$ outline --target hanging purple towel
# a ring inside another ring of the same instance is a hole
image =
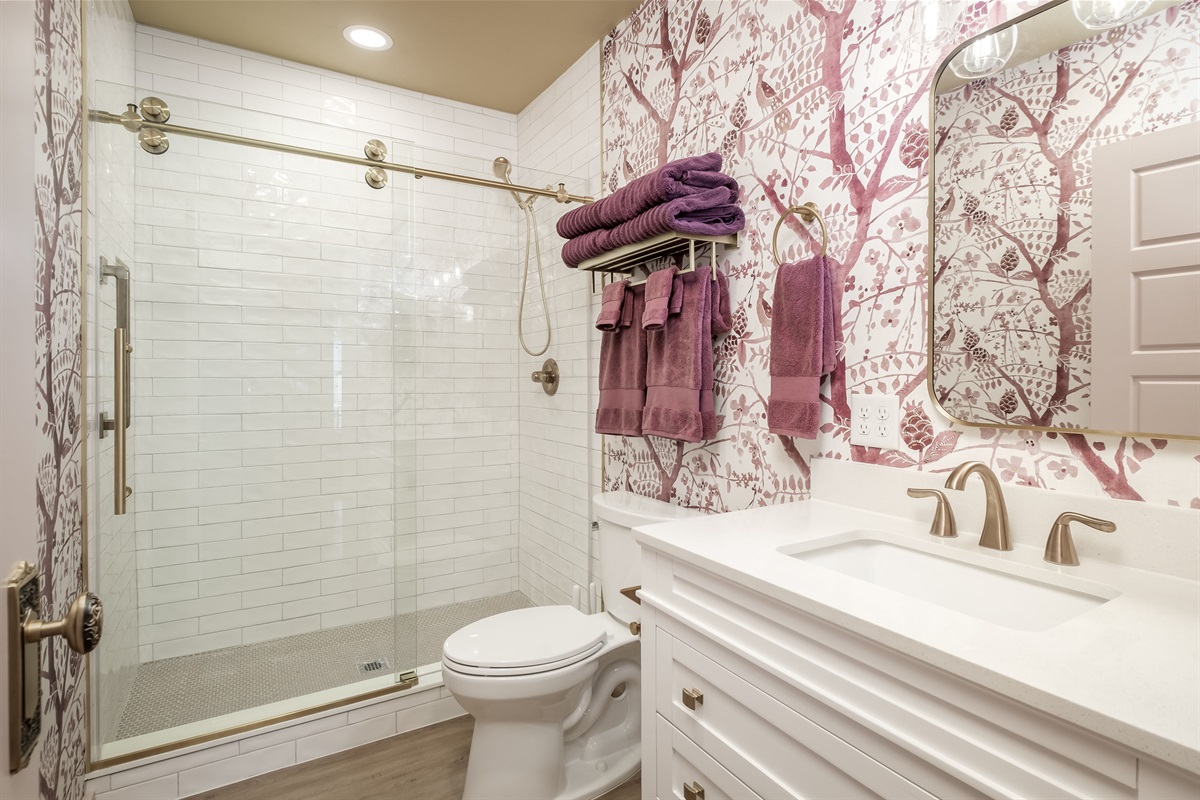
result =
[[[596,321],[595,327],[602,331],[614,331],[621,325],[623,313],[631,303],[626,303],[626,293],[629,286],[629,281],[615,281],[605,286],[602,293],[601,308]]]
[[[640,322],[643,310],[644,294],[641,287],[630,287],[626,292],[620,325],[615,330],[602,333],[599,373],[599,392],[595,429],[597,433],[637,436],[642,435],[642,420],[646,391],[647,339]]]
[[[720,172],[722,158],[717,152],[676,160],[632,181],[605,198],[572,210],[561,217],[556,226],[560,236],[565,239],[575,238],[590,231],[614,227],[635,217],[652,207],[670,200],[718,187],[731,189],[736,203],[738,186],[734,179]]]
[[[713,358],[711,292],[712,280],[709,266],[681,276],[684,288],[682,306],[678,315],[669,316],[662,330],[647,332],[646,405],[642,422],[643,433],[691,442],[702,441],[707,430],[715,434],[715,416],[712,391],[712,362]]]
[[[820,422],[820,386],[823,376],[833,371],[836,365],[836,337],[837,321],[834,316],[831,278],[825,258],[819,256],[803,263],[783,265],[778,269],[772,303],[770,366],[771,385],[768,403],[768,428],[772,433],[809,439],[816,439]]]
[[[661,329],[665,323],[669,314],[677,270],[673,265],[656,271],[649,275],[645,284],[645,308],[641,322],[642,328],[648,331]]]
[[[712,326],[714,335],[727,333],[732,330],[731,300],[729,294],[729,286],[727,277],[718,270],[716,284],[712,288],[714,294],[712,304]]]

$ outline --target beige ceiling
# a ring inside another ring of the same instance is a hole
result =
[[[637,6],[640,0],[129,0],[136,20],[141,23],[412,90],[513,113],[520,112],[591,46]],[[372,52],[350,45],[343,36],[344,27],[357,24],[379,28],[391,36],[395,45],[388,51]]]

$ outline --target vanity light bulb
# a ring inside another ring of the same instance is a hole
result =
[[[1142,15],[1151,4],[1151,0],[1072,0],[1072,9],[1078,21],[1090,30],[1103,30],[1121,25],[1131,21]]]
[[[951,69],[958,77],[966,79],[982,78],[1000,71],[1007,64],[1015,49],[1017,40],[1017,29],[1013,26],[994,34],[984,37],[973,42],[957,55],[951,63]]]
[[[916,7],[917,21],[920,37],[927,47],[940,47],[946,44],[955,32],[956,23],[961,9],[962,3],[957,0],[924,0]]]

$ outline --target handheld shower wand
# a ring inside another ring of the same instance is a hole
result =
[[[531,195],[523,200],[516,191],[510,191],[519,208],[523,211],[526,223],[526,244],[524,254],[518,309],[518,339],[523,351],[532,356],[541,356],[550,348],[552,333],[543,272],[543,264],[534,206],[535,197]],[[536,253],[538,280],[546,330],[545,344],[538,350],[531,349],[525,342],[523,321],[531,250]],[[497,157],[493,163],[493,173],[498,180],[511,184],[511,163],[506,157]]]

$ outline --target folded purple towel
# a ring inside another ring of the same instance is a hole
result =
[[[647,332],[646,401],[642,421],[643,433],[691,442],[701,441],[707,433],[715,436],[716,429],[712,390],[713,346],[711,332],[711,274],[708,266],[682,276],[684,286],[682,308],[678,315],[670,316],[661,330]]]
[[[640,320],[644,299],[641,287],[631,287],[626,293],[625,309],[620,327],[602,334],[599,373],[599,392],[595,429],[597,433],[637,436],[642,435],[642,421],[646,390],[647,362],[647,333],[633,320]]]
[[[768,428],[772,433],[810,439],[816,438],[820,422],[820,384],[824,375],[833,371],[836,365],[836,339],[837,321],[834,317],[831,277],[824,256],[818,256],[804,263],[782,265],[777,273],[772,304],[770,364],[771,387],[768,403]]]
[[[625,304],[626,291],[629,286],[629,281],[615,281],[605,286],[602,295],[601,308],[597,318],[595,327],[602,331],[612,331],[617,329],[622,320],[622,311]]]
[[[641,322],[643,329],[648,330],[660,330],[668,318],[670,303],[672,296],[677,270],[673,265],[656,271],[649,275],[645,284],[645,308]]]
[[[679,159],[634,180],[607,197],[564,214],[557,223],[557,230],[560,236],[566,239],[578,237],[590,231],[614,227],[635,217],[654,206],[670,200],[718,187],[731,189],[735,203],[739,187],[734,179],[720,172],[722,159],[719,153],[710,153],[705,155]]]
[[[732,202],[737,198],[727,189],[722,187],[672,200],[647,210],[635,218],[614,228],[593,231],[567,241],[562,248],[562,260],[570,267],[576,267],[582,262],[623,246],[636,243],[670,231],[688,234],[718,236],[738,232],[744,227],[745,219],[742,210]]]

